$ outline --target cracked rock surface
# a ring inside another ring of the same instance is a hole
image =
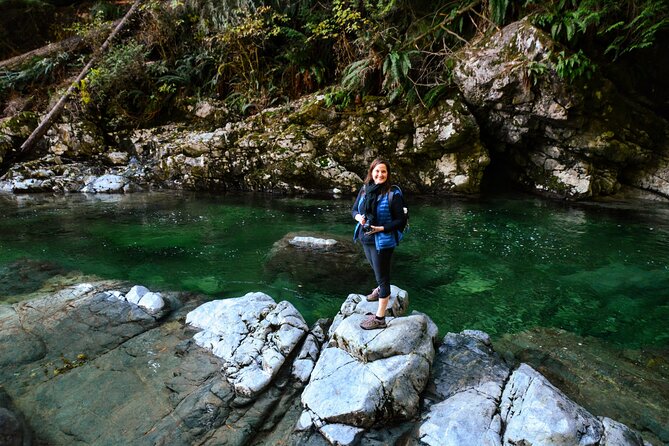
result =
[[[313,372],[309,383],[302,394],[302,401],[305,411],[300,423],[305,430],[312,423],[331,444],[354,444],[367,428],[393,420],[409,419],[418,414],[421,391],[426,387],[434,351],[433,342],[427,316],[420,314],[403,317],[388,317],[386,329],[365,331],[358,326],[364,320],[368,302],[362,303],[357,295],[351,295],[344,303],[340,312],[328,347],[323,350]],[[393,287],[394,298],[389,307],[394,308],[398,316],[407,298],[406,291]]]
[[[229,383],[234,386],[237,395],[247,398],[254,398],[267,387],[307,332],[308,328],[301,314],[287,300],[277,304],[271,297],[263,293],[255,292],[241,297],[207,302],[189,313],[186,318],[187,323],[202,330],[194,336],[195,343],[211,351],[224,361],[223,370]]]
[[[86,278],[87,282],[72,285],[68,276],[61,287],[51,280],[46,288],[34,291],[29,298],[12,305],[0,304],[0,419],[2,444],[94,445],[222,445],[274,444],[271,435],[286,437],[294,425],[285,414],[298,400],[303,384],[290,377],[290,368],[284,368],[257,398],[240,406],[234,389],[221,372],[223,361],[195,344],[192,330],[182,323],[186,314],[204,300],[204,296],[162,292],[164,307],[157,313],[119,297],[128,295],[131,286],[120,282]],[[290,320],[290,314],[281,313],[280,308],[269,317],[274,321]],[[289,338],[277,334],[277,345],[283,346]]]
[[[596,417],[571,400],[539,373],[526,364],[522,364],[512,372],[493,350],[487,334],[477,331],[465,331],[458,334],[448,333],[435,358],[433,379],[426,393],[426,407],[415,444],[423,444],[444,446],[470,444],[496,446],[527,445],[597,445],[642,446],[646,444],[640,436],[623,424],[601,417]]]

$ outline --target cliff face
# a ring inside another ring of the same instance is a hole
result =
[[[369,161],[378,156],[390,159],[396,181],[416,193],[478,193],[488,177],[503,175],[504,181],[534,192],[571,199],[585,199],[613,195],[669,199],[669,125],[651,111],[618,92],[611,82],[597,73],[590,79],[581,78],[571,81],[557,75],[559,45],[524,19],[464,48],[453,73],[459,90],[428,111],[421,106],[390,105],[385,99],[369,97],[356,106],[340,112],[326,105],[323,96],[311,95],[279,108],[272,108],[245,119],[234,119],[223,107],[203,102],[193,109],[193,125],[173,125],[121,134],[104,135],[85,122],[56,124],[44,142],[41,157],[15,165],[0,179],[0,189],[13,192],[50,191],[119,192],[158,187],[204,190],[240,189],[287,192],[354,191],[360,184]],[[0,127],[0,154],[11,155],[26,133],[15,122],[21,117],[4,120]]]

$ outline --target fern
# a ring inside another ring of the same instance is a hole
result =
[[[509,0],[490,0],[489,5],[490,12],[491,18],[495,23],[499,25],[503,24],[506,16],[506,12],[508,8],[509,4]]]
[[[432,88],[425,94],[423,98],[423,102],[427,108],[432,108],[445,94],[448,90],[449,86],[445,84],[441,84],[436,86]]]
[[[352,63],[344,70],[343,76],[341,81],[341,85],[344,90],[350,91],[354,91],[362,87],[366,78],[368,73],[372,70],[372,60],[365,58],[366,59],[359,60]]]

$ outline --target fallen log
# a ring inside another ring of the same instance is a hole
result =
[[[142,0],[136,0],[113,30],[99,49],[93,53],[89,61],[59,100],[40,123],[37,127],[20,147],[20,154],[29,150],[37,140],[41,138],[47,131],[56,117],[58,117],[64,107],[67,100],[71,94],[79,85],[81,81],[86,75],[96,61],[106,50],[110,45],[113,39],[123,27],[127,21],[134,13],[138,8]]]
[[[0,69],[10,70],[19,67],[30,60],[35,57],[44,57],[63,52],[72,52],[77,51],[84,47],[85,41],[81,36],[75,36],[35,49],[25,53],[0,62]]]

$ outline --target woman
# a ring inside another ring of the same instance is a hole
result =
[[[397,236],[396,232],[401,226],[403,219],[403,203],[401,199],[401,194],[393,193],[391,198],[390,166],[387,161],[380,159],[375,159],[370,166],[363,186],[358,194],[352,210],[352,216],[357,222],[353,240],[360,240],[363,246],[366,258],[372,267],[378,287],[367,297],[367,301],[378,301],[378,307],[375,315],[371,315],[360,324],[361,328],[368,330],[386,328],[385,315],[390,295],[390,267],[392,254],[397,243]]]

